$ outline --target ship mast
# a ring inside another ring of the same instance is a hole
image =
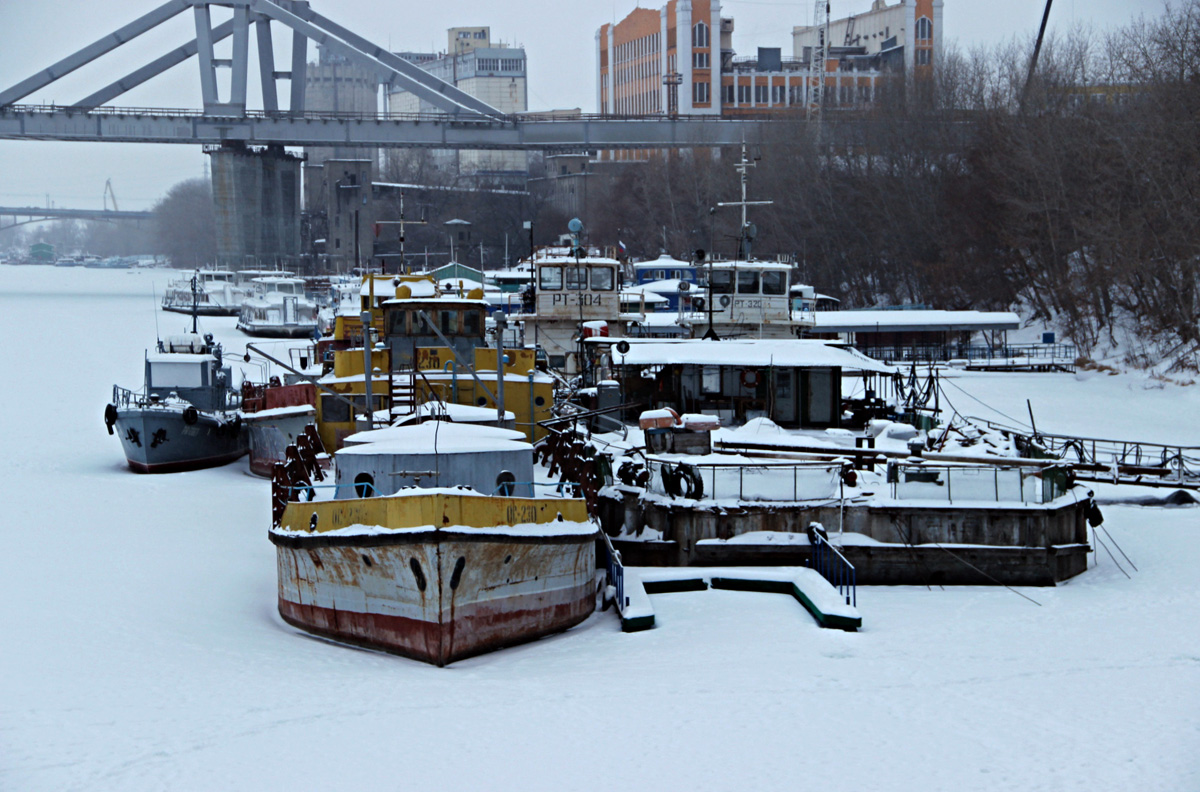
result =
[[[772,205],[774,201],[747,201],[747,176],[749,169],[756,167],[757,159],[748,160],[746,144],[743,140],[740,160],[735,166],[735,170],[739,173],[741,200],[736,202],[718,202],[718,207],[741,206],[741,223],[739,233],[739,242],[738,253],[734,261],[740,260],[743,250],[747,252],[746,258],[749,259],[748,247],[747,242],[756,236],[756,231],[748,221],[747,210],[748,206]]]

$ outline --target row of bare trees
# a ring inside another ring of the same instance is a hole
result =
[[[759,233],[755,254],[794,256],[803,279],[853,305],[920,303],[947,308],[1008,308],[1020,303],[1040,317],[1053,318],[1083,347],[1091,348],[1120,321],[1169,345],[1197,345],[1200,307],[1200,0],[1193,0],[1103,36],[1080,30],[1046,41],[1036,78],[1022,102],[1029,51],[1014,44],[990,50],[948,53],[930,84],[892,85],[869,113],[843,117],[829,113],[820,128],[798,121],[759,143],[761,157],[751,176],[751,197],[775,201],[751,211]],[[718,202],[737,200],[736,151],[651,158],[617,177],[604,211],[591,221],[594,234],[620,238],[645,257],[664,249],[678,256],[702,247],[733,255],[741,217],[735,208],[715,208]]]

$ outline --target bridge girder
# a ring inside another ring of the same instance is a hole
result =
[[[18,106],[0,109],[0,139],[96,142],[123,142],[266,146],[326,146],[398,148],[544,150],[688,148],[736,145],[760,140],[767,125],[780,126],[779,121],[732,121],[706,117],[613,119],[600,116],[566,120],[484,119],[470,120],[445,116],[394,118],[380,116],[358,117],[313,114],[297,117],[287,113],[216,117],[182,111],[106,108],[91,112],[47,106]]]

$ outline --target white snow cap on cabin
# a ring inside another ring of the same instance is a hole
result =
[[[431,401],[420,404],[415,411],[399,418],[395,424],[400,425],[405,425],[426,417],[443,417],[454,423],[488,423],[497,420],[497,410],[493,408]],[[515,414],[510,411],[505,411],[505,421],[515,420]],[[518,434],[524,437],[524,433],[518,432]]]
[[[336,454],[379,453],[393,450],[399,453],[411,454],[474,453],[510,449],[527,445],[525,432],[473,424],[433,421],[413,425],[388,427],[356,433],[345,438],[345,447]]]
[[[866,332],[979,330],[1014,330],[1020,328],[1021,320],[1017,314],[1010,312],[954,311],[938,310],[839,310],[835,311],[818,311],[815,315],[815,332]]]
[[[814,368],[839,367],[844,371],[894,373],[895,369],[850,348],[819,340],[804,339],[750,340],[739,339],[716,341],[700,339],[683,339],[676,341],[665,340],[660,342],[631,344],[629,351],[622,353],[614,347],[612,353],[613,362],[618,365],[657,365],[688,364],[709,366]]]

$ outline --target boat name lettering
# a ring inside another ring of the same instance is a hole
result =
[[[536,509],[533,505],[525,504],[508,504],[506,507],[506,516],[508,525],[515,525],[523,523],[532,523],[536,522]]]
[[[602,306],[603,295],[597,294],[583,294],[575,295],[558,293],[551,295],[551,306]]]

